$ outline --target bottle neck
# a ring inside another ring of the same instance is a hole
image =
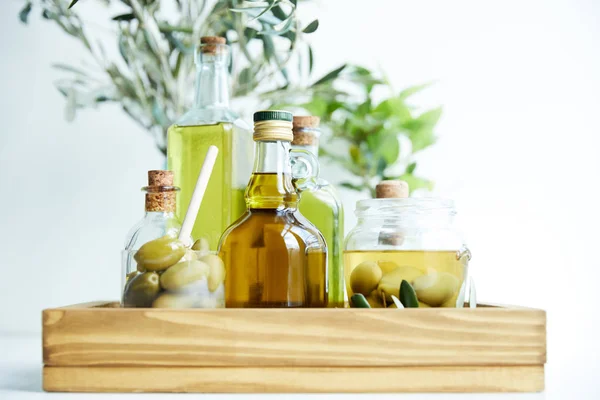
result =
[[[197,65],[196,90],[195,95],[195,108],[203,109],[210,108],[229,108],[229,93],[227,61],[227,53],[223,54],[203,54],[199,55],[199,61]]]
[[[289,157],[290,145],[288,141],[256,141],[255,160],[253,173],[246,191],[246,202],[249,209],[296,209],[298,199],[298,195],[292,182],[291,166]]]
[[[146,211],[145,214],[144,219],[149,220],[164,220],[176,218],[175,216],[175,212],[173,211]]]

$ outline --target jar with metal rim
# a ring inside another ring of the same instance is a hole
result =
[[[357,224],[347,235],[344,253],[344,271],[348,298],[358,292],[365,296],[371,307],[395,307],[394,297],[400,298],[400,287],[403,280],[409,282],[416,295],[419,307],[463,307],[468,274],[468,265],[471,255],[455,225],[455,209],[453,201],[436,198],[408,198],[408,186],[402,181],[383,181],[377,188],[378,198],[358,201],[356,206]]]

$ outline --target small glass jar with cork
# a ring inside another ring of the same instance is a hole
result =
[[[371,308],[395,307],[396,303],[393,297],[400,298],[400,288],[403,280],[412,286],[420,308],[437,307],[463,307],[469,262],[471,256],[454,223],[456,212],[452,201],[435,198],[409,198],[408,183],[401,181],[382,181],[376,188],[376,199],[358,201],[356,206],[357,224],[347,235],[344,253],[344,271],[348,298],[358,293],[363,294]]]
[[[122,307],[150,308],[213,308],[224,307],[224,265],[220,258],[209,250],[208,242],[200,240],[192,245],[189,236],[197,211],[197,207],[188,230],[184,229],[175,215],[176,194],[179,189],[173,185],[173,173],[169,171],[148,171],[148,186],[142,189],[146,192],[145,217],[134,226],[128,235],[122,255],[123,266],[122,277],[122,298],[121,303]]]

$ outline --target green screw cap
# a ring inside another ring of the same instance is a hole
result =
[[[274,120],[292,122],[293,120],[293,114],[287,111],[273,110],[268,110],[266,111],[259,111],[255,112],[253,118],[254,122],[267,121]]]

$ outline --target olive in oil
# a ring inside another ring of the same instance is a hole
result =
[[[382,293],[389,289],[397,293],[402,280],[406,280],[415,288],[420,307],[456,307],[465,280],[466,272],[466,259],[456,251],[388,250],[384,251],[344,251],[344,260],[346,287],[349,298],[355,293],[353,289],[366,286],[361,284],[371,277],[369,273],[370,269],[375,270],[379,281],[376,286],[373,284],[365,290],[372,292],[364,293],[371,302],[383,306],[383,297]],[[357,267],[361,267],[364,272],[352,274]]]

